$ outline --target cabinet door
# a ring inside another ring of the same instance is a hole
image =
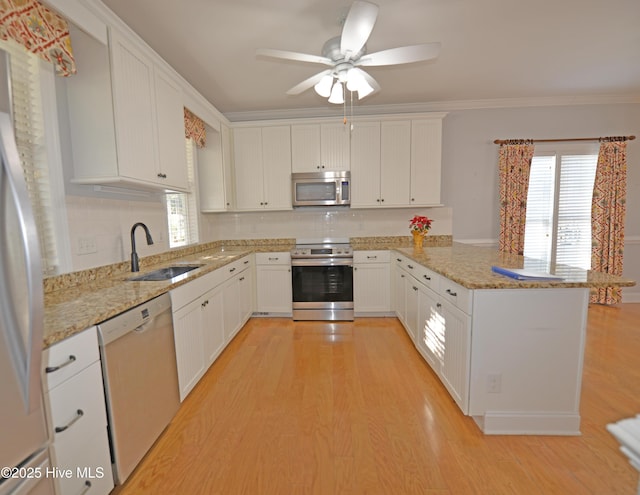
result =
[[[408,277],[405,283],[406,299],[406,318],[405,322],[408,333],[415,345],[417,339],[416,339],[418,323],[418,317],[419,285],[413,277]]]
[[[268,313],[281,313],[289,315],[292,313],[292,291],[291,270],[290,266],[284,265],[257,265],[256,272],[256,311]]]
[[[184,118],[182,89],[179,82],[163,71],[155,68],[155,84],[158,152],[159,169],[157,175],[160,183],[165,184],[168,188],[188,191],[188,179],[185,146]]]
[[[316,124],[291,125],[291,138],[292,172],[317,172],[322,170],[320,146],[320,126]]]
[[[180,401],[184,399],[202,376],[205,370],[203,346],[203,339],[201,322],[202,315],[201,299],[197,299],[173,313],[174,335],[180,394]]]
[[[352,196],[351,203],[351,208],[364,207],[370,207],[380,205],[380,122],[363,122],[354,124],[351,139],[351,192]]]
[[[388,312],[390,309],[390,269],[388,263],[371,263],[367,264],[357,264],[354,268],[354,309],[356,313],[377,312]]]
[[[469,379],[471,324],[471,317],[460,310],[447,301],[441,301],[440,313],[444,330],[442,365],[440,378],[462,411],[466,415],[468,411]]]
[[[154,127],[156,122],[154,88],[154,71],[152,63],[144,55],[118,34],[115,30],[110,30],[112,83],[119,175],[157,183],[156,131]]]
[[[262,127],[262,156],[264,187],[264,208],[273,209],[283,210],[292,208],[291,199],[291,141],[290,126]]]
[[[200,209],[204,212],[226,211],[229,205],[227,198],[226,190],[228,179],[225,173],[223,155],[222,134],[212,129],[207,128],[207,145],[203,148],[196,149],[197,156],[198,178]]]
[[[320,129],[321,136],[320,139],[320,147],[321,167],[325,170],[336,170],[341,171],[350,170],[350,126],[341,122],[336,124],[321,124]]]
[[[234,130],[234,157],[236,185],[236,209],[241,210],[250,210],[263,209],[265,203],[263,188],[264,181],[262,174],[263,167],[262,160],[262,129],[257,127],[239,128]]]
[[[441,304],[437,300],[437,296],[433,291],[420,284],[418,294],[418,324],[416,336],[416,347],[434,371],[439,375],[442,365],[444,346],[444,320],[440,311]]]
[[[253,273],[252,269],[246,269],[238,275],[239,293],[239,323],[236,332],[242,327],[251,316],[253,312],[254,291],[253,282]]]
[[[235,276],[223,284],[224,320],[224,336],[225,344],[229,343],[239,329],[241,324],[240,304],[240,285],[238,276]]]
[[[410,205],[410,193],[411,155],[410,151],[411,139],[411,121],[389,121],[381,123],[381,192],[380,205],[389,207]]]
[[[224,347],[224,316],[223,293],[222,287],[218,287],[206,293],[200,301],[201,307],[201,325],[203,336],[203,345],[205,357],[205,366],[207,367],[213,363]]]
[[[407,303],[406,290],[405,286],[409,277],[402,269],[396,266],[394,272],[394,281],[393,288],[394,300],[393,298],[394,305],[393,309],[402,323],[406,326]]]
[[[416,120],[412,121],[411,154],[411,204],[418,206],[440,204],[442,127],[442,120],[438,119]]]

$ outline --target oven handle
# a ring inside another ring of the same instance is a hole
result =
[[[292,266],[353,266],[353,258],[345,259],[317,259],[319,258],[311,259],[301,259],[295,258],[290,261]]]

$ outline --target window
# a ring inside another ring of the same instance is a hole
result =
[[[171,193],[166,195],[166,202],[169,236],[169,247],[171,248],[184,246],[198,242],[199,238],[197,201],[195,190],[195,162],[196,158],[195,147],[195,142],[190,138],[185,139],[187,165],[188,173],[189,193]]]
[[[18,150],[33,211],[37,226],[44,276],[52,276],[68,269],[69,262],[68,255],[63,253],[68,244],[62,175],[61,159],[54,143],[57,139],[57,118],[52,65],[45,62],[12,40],[0,41],[0,48],[9,54],[10,60],[12,116]]]
[[[598,152],[597,145],[588,144],[577,147],[553,148],[537,145],[531,167],[526,219],[524,256],[544,260],[547,264],[556,263],[575,266],[585,269],[591,269],[591,207]]]

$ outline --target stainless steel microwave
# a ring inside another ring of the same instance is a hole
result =
[[[351,200],[350,191],[350,171],[326,171],[328,172],[298,173],[292,173],[292,202],[293,206],[319,206],[342,205],[349,205]]]

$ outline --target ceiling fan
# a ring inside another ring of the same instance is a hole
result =
[[[301,82],[287,91],[287,95],[297,95],[313,87],[319,95],[328,98],[329,103],[344,104],[345,85],[347,90],[357,93],[359,99],[380,90],[379,84],[366,72],[359,67],[396,65],[429,60],[438,57],[441,45],[437,42],[420,44],[389,49],[369,54],[366,50],[366,43],[375,25],[379,8],[376,4],[362,0],[355,0],[352,5],[344,21],[341,36],[330,39],[324,44],[321,56],[274,49],[258,49],[256,55],[325,65],[329,68]]]

